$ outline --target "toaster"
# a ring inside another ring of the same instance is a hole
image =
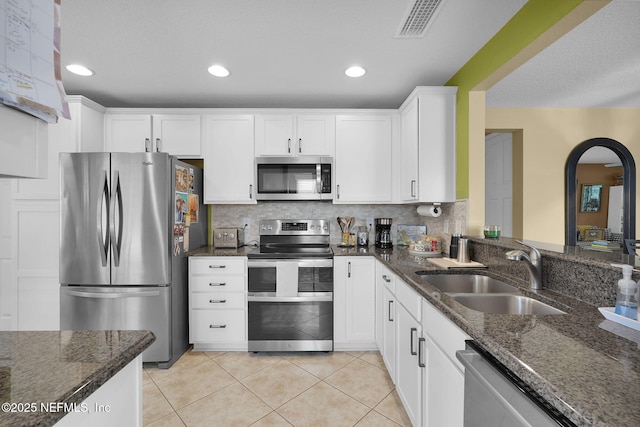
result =
[[[215,228],[213,231],[213,244],[214,248],[238,248],[244,245],[244,230],[236,228]]]

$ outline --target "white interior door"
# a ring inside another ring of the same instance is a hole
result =
[[[502,229],[501,235],[511,237],[513,236],[512,229],[512,133],[494,133],[486,136],[485,143],[485,224],[500,225]]]

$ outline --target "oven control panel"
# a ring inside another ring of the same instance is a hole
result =
[[[316,219],[314,220],[260,220],[260,235],[329,235],[330,231],[329,220]]]

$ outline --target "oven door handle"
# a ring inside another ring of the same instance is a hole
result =
[[[324,259],[326,258],[318,259],[283,259],[271,260],[273,259],[265,260],[256,260],[250,259],[247,264],[248,268],[275,268],[277,262],[291,262],[295,263],[300,267],[333,267],[333,259]]]
[[[333,293],[326,293],[321,296],[306,296],[288,297],[266,296],[256,296],[249,293],[247,297],[248,302],[266,302],[264,303],[275,302],[295,303],[304,302],[329,302],[333,301]]]

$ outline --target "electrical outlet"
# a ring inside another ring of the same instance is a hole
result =
[[[251,222],[250,218],[246,217],[242,219],[244,220],[243,221],[242,225],[244,229],[249,229],[251,226]]]
[[[445,234],[449,234],[449,219],[445,219],[444,222],[444,232]]]

